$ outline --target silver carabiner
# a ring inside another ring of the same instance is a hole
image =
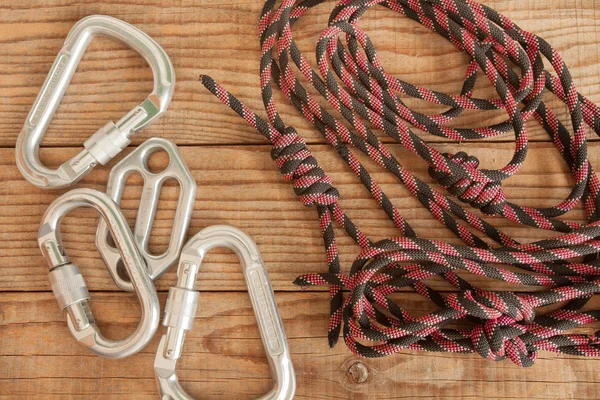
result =
[[[157,294],[152,281],[148,275],[144,261],[138,250],[127,222],[114,201],[107,195],[96,190],[80,188],[69,191],[58,198],[50,205],[43,217],[38,237],[38,244],[50,268],[49,277],[54,295],[61,309],[67,311],[67,320],[70,331],[79,342],[101,356],[109,358],[123,358],[136,353],[145,347],[152,338],[157,329],[160,318],[160,306]],[[63,217],[69,212],[77,207],[94,207],[106,221],[122,256],[128,272],[131,277],[141,308],[141,319],[135,331],[125,339],[113,340],[104,338],[97,327],[92,313],[89,307],[90,294],[77,265],[71,262],[65,253],[59,229]]]
[[[176,145],[168,140],[157,138],[151,138],[146,141],[126,157],[121,160],[110,172],[107,188],[107,193],[118,205],[120,203],[127,177],[136,172],[143,176],[144,184],[134,231],[134,237],[141,253],[146,262],[150,279],[155,280],[167,271],[177,260],[184,243],[191,218],[196,194],[196,183]],[[180,187],[180,192],[167,251],[157,256],[149,253],[148,244],[162,186],[168,179],[176,179]],[[107,223],[101,219],[97,229],[96,245],[118,287],[126,291],[133,291],[133,285],[118,269],[121,260],[121,256],[117,248],[108,243],[109,233]],[[156,151],[165,151],[169,157],[169,164],[165,170],[155,174],[149,170],[147,165],[149,157]]]
[[[168,327],[167,332],[161,339],[155,359],[154,368],[161,399],[166,400],[193,399],[181,387],[176,374],[176,363],[181,356],[186,332],[191,329],[195,317],[199,292],[194,290],[195,282],[203,258],[211,248],[224,247],[233,250],[239,257],[252,304],[271,371],[274,385],[271,391],[259,398],[265,400],[288,400],[293,398],[296,386],[295,375],[285,334],[266,269],[257,246],[247,234],[232,226],[218,225],[203,229],[188,242],[182,252],[178,268],[178,281],[176,286],[170,289],[164,313],[163,325]]]
[[[152,38],[130,24],[112,17],[100,15],[94,15],[82,19],[73,26],[43,85],[19,135],[16,146],[16,162],[23,176],[32,184],[41,188],[63,188],[74,184],[99,163],[104,165],[115,156],[130,143],[130,137],[165,112],[172,98],[175,82],[174,68],[167,54]],[[147,99],[133,109],[116,123],[111,121],[101,128],[84,143],[85,149],[57,169],[50,169],[41,163],[38,154],[40,144],[50,122],[83,55],[92,39],[100,35],[116,39],[128,45],[140,54],[151,67],[154,77],[154,89]]]

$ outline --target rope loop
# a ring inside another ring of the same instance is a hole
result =
[[[317,161],[308,149],[304,140],[298,134],[295,128],[291,127],[287,127],[281,135],[273,138],[273,148],[271,152],[271,157],[277,164],[284,179],[289,181],[293,181],[295,192],[305,206],[311,206],[316,204],[325,206],[337,203],[339,196],[337,189],[333,187],[333,183],[330,177],[326,175],[323,169],[319,166]]]
[[[342,332],[346,345],[355,354],[365,357],[381,357],[407,350],[480,354],[493,361],[508,358],[520,366],[531,366],[540,350],[572,355],[600,357],[600,337],[570,331],[600,320],[598,307],[583,308],[594,295],[600,293],[600,278],[597,262],[585,256],[600,253],[600,181],[589,162],[585,124],[600,135],[600,108],[577,90],[566,64],[550,44],[488,7],[473,0],[338,0],[316,46],[316,66],[303,54],[293,38],[293,27],[310,9],[325,0],[267,0],[259,24],[261,53],[260,66],[261,93],[268,121],[260,117],[210,77],[200,77],[204,86],[273,144],[272,156],[285,179],[292,182],[302,204],[316,206],[329,272],[303,274],[294,281],[299,286],[328,285],[331,313],[327,335],[330,346],[334,346]],[[370,7],[383,6],[432,30],[469,55],[461,93],[446,93],[420,86],[385,72],[374,46],[358,23]],[[396,236],[380,239],[388,231],[371,228],[375,239],[361,229],[338,202],[339,193],[294,128],[287,127],[278,110],[274,87],[315,127],[370,193],[400,233]],[[525,122],[538,121],[568,166],[574,181],[568,195],[549,207],[535,208],[508,201],[500,183],[516,175],[525,162],[529,144]],[[466,153],[442,154],[424,138],[431,135],[456,141],[485,140],[514,133],[513,157],[502,169],[479,169],[479,159]],[[431,166],[429,174],[453,195],[485,214],[539,230],[561,232],[557,236],[524,244],[411,173],[409,152]],[[369,170],[371,160],[395,177],[441,225],[412,226],[417,213],[396,206],[401,199],[389,197]],[[487,126],[457,127],[456,118],[466,110],[503,111],[507,119]],[[344,230],[362,249],[348,273],[343,272],[336,226]],[[410,289],[437,307],[425,315],[411,313],[404,296],[393,296]],[[519,286],[518,293],[483,290],[474,286],[480,277]],[[542,100],[551,92],[568,110],[570,123],[563,123],[551,106]],[[488,98],[477,97],[473,91],[480,76],[489,80],[498,95]],[[442,111],[428,115],[410,107],[409,97],[444,107]],[[559,217],[583,203],[587,222]],[[458,292],[448,295],[435,288],[431,279],[441,277]],[[426,238],[438,235],[442,226],[464,244]],[[379,137],[390,139],[407,151],[396,156]],[[473,328],[464,328],[465,320],[475,322]],[[546,306],[557,306],[556,311],[547,311]]]
[[[500,182],[492,181],[481,181],[471,178],[464,178],[444,171],[440,168],[436,166],[429,166],[429,173],[438,183],[463,202],[467,203],[476,208],[481,210],[484,214],[492,216],[501,214],[503,212],[507,199]],[[479,165],[479,161],[476,157],[468,155],[462,151],[455,154],[450,154],[446,153],[442,154],[446,159],[462,165],[468,170],[476,170]]]

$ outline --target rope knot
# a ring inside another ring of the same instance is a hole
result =
[[[496,361],[502,360],[508,357],[512,361],[519,366],[526,367],[532,366],[538,356],[536,350],[533,346],[525,344],[521,336],[527,333],[527,326],[518,323],[508,316],[502,316],[500,318],[489,320],[482,324],[477,325],[472,329],[471,337],[475,350],[484,358]]]
[[[293,182],[295,192],[305,206],[311,206],[315,204],[322,205],[330,205],[336,203],[339,197],[339,193],[333,185],[331,178],[325,174],[324,170],[319,166],[317,161],[307,148],[305,141],[301,138],[293,127],[287,127],[282,134],[272,140],[273,147],[271,153],[271,157],[277,164],[284,179]]]
[[[446,304],[450,307],[467,315],[485,320],[473,328],[471,336],[475,350],[483,357],[495,361],[502,360],[508,357],[519,366],[531,366],[535,360],[535,350],[529,346],[520,337],[527,332],[527,327],[524,323],[529,323],[535,319],[535,309],[526,299],[511,292],[500,292],[496,293],[480,290],[467,290],[463,292],[450,294],[446,299]]]
[[[496,215],[501,213],[507,200],[505,194],[502,189],[500,182],[490,181],[479,181],[471,177],[467,178],[456,176],[451,173],[448,173],[435,166],[429,166],[429,173],[437,182],[460,200],[480,210],[487,215]],[[465,152],[459,152],[455,154],[444,153],[443,156],[448,160],[464,166],[467,171],[472,170],[473,172],[479,167],[479,161],[476,157],[467,155]]]
[[[514,321],[522,321],[526,323],[532,322],[535,317],[535,309],[527,300],[522,297],[510,292],[492,292],[481,290],[468,290],[461,292],[451,293],[447,298],[446,302],[449,307],[465,313],[471,316],[484,320],[495,320],[503,317],[507,317]]]

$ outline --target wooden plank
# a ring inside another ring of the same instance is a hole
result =
[[[461,399],[476,398],[515,399],[571,399],[594,398],[600,389],[600,360],[563,356],[541,351],[534,367],[523,369],[508,361],[494,363],[475,355],[458,355],[405,352],[382,359],[359,359],[341,343],[333,349],[328,348],[326,336],[329,302],[326,293],[294,293],[278,292],[276,298],[287,334],[298,383],[297,399],[365,399],[438,398]],[[156,337],[142,352],[125,360],[107,360],[94,355],[74,341],[50,293],[16,293],[0,296],[0,396],[30,398],[58,399],[75,393],[98,399],[157,398],[153,377],[153,361],[158,342],[165,329],[161,327]],[[268,367],[247,293],[224,293],[204,292],[201,297],[194,329],[188,333],[179,369],[179,376],[185,389],[196,398],[251,399],[267,391],[270,384]],[[139,312],[135,298],[122,293],[109,294],[93,293],[92,307],[108,337],[124,337],[135,327]],[[430,304],[415,294],[404,293],[399,299],[407,310],[418,316],[432,310]],[[366,376],[356,374],[357,362],[366,368]],[[600,325],[578,330],[583,333],[593,333]],[[595,298],[590,307],[598,307],[600,302]]]
[[[404,352],[384,359],[366,360],[353,356],[343,343],[329,350],[326,338],[329,304],[326,292],[300,291],[290,283],[300,273],[327,270],[315,209],[303,208],[270,159],[267,141],[211,95],[197,81],[199,73],[209,73],[263,116],[258,77],[259,48],[256,32],[262,1],[223,2],[218,0],[159,1],[111,0],[14,0],[0,5],[0,158],[0,399],[130,398],[153,399],[157,397],[152,368],[159,335],[141,353],[123,361],[98,358],[74,342],[49,290],[45,265],[36,244],[39,221],[48,204],[64,191],[40,191],[24,181],[15,167],[13,147],[24,120],[68,31],[76,21],[90,14],[108,14],[134,24],[156,39],[170,55],[177,73],[177,89],[167,114],[134,138],[134,146],[153,136],[163,136],[179,144],[199,186],[190,236],[209,224],[229,223],[244,229],[257,241],[267,265],[287,332],[298,379],[298,398],[357,399],[445,398],[452,399],[571,399],[598,398],[599,360],[540,353],[536,366],[522,370],[508,361],[493,363],[478,356]],[[214,251],[203,266],[198,283],[203,292],[195,329],[189,333],[179,371],[184,387],[197,398],[256,398],[270,387],[268,368],[237,260],[230,252]],[[148,94],[152,86],[150,71],[138,55],[121,44],[101,37],[91,44],[51,125],[41,153],[44,161],[54,166],[73,155],[82,142],[107,121],[118,119]],[[442,38],[406,18],[377,6],[364,15],[360,24],[374,42],[386,71],[400,78],[441,91],[458,94],[468,59]],[[484,0],[524,28],[546,38],[564,58],[581,93],[600,103],[600,39],[595,0],[529,1]],[[78,210],[66,218],[63,231],[68,254],[80,265],[93,295],[92,307],[103,331],[110,338],[124,337],[136,327],[139,310],[135,298],[116,290],[93,245],[97,216],[91,211]],[[297,127],[342,194],[341,203],[360,228],[376,240],[398,233],[362,186],[304,118],[276,91],[277,104],[287,124]],[[565,197],[572,180],[540,126],[528,121],[529,139],[535,142],[521,171],[503,184],[510,199],[529,206],[551,206]],[[420,235],[458,243],[391,175],[365,160],[369,170]],[[510,158],[513,138],[508,135],[484,143],[438,144],[440,151],[464,150],[480,157],[484,168],[498,168]],[[294,36],[302,51],[315,66],[314,43],[327,24],[333,1],[316,7],[294,27]],[[150,247],[157,251],[165,247],[178,190],[170,184],[163,193]],[[526,242],[554,235],[495,219],[487,219],[511,236]],[[503,120],[502,113],[465,112],[454,126],[482,126]],[[135,177],[126,191],[122,206],[129,221],[134,221],[141,184]],[[430,183],[425,164],[398,146],[390,146],[404,165]],[[432,310],[430,303],[407,291],[394,297],[417,316]],[[103,190],[112,164],[97,168],[79,185]],[[338,230],[342,264],[346,272],[359,249]],[[464,274],[481,288],[499,290],[516,289],[509,285]],[[551,96],[545,96],[563,123],[569,124],[567,109]],[[176,280],[173,270],[157,283],[163,306],[166,289]],[[406,98],[407,105],[430,114],[441,108]],[[488,83],[479,82],[475,95],[495,97]],[[592,164],[597,167],[600,142],[589,147]],[[444,283],[434,279],[428,283],[438,290],[452,289]],[[594,334],[600,323],[578,329],[579,333]],[[581,208],[566,215],[573,220],[584,221]],[[161,157],[150,162],[158,168],[167,164]],[[593,298],[588,307],[599,309],[600,300]],[[427,142],[446,142],[425,135]]]
[[[185,147],[181,149],[198,185],[198,194],[190,230],[190,236],[206,226],[222,223],[235,225],[249,233],[258,242],[276,290],[298,290],[291,283],[299,274],[326,270],[326,261],[315,210],[303,207],[294,194],[290,183],[283,181],[270,157],[267,146],[241,146],[237,147]],[[5,183],[0,189],[0,255],[3,261],[0,267],[0,290],[16,291],[49,290],[45,264],[37,246],[37,232],[42,215],[48,206],[61,192],[39,190],[22,179],[14,163],[13,149],[0,149],[0,180]],[[504,187],[509,198],[520,204],[535,206],[551,206],[567,196],[571,182],[567,168],[550,143],[534,143],[531,147],[526,163],[516,176],[506,181]],[[397,231],[363,186],[331,149],[320,144],[309,146],[341,192],[341,204],[364,232],[375,240],[398,235]],[[88,284],[92,290],[115,290],[114,285],[93,244],[98,217],[92,210],[77,210],[65,219],[62,231],[68,254],[83,268]],[[422,236],[460,243],[391,175],[369,161],[367,166],[401,212]],[[203,290],[242,290],[241,273],[234,255],[217,251],[209,256],[201,271],[200,286]],[[440,145],[440,150],[456,152],[459,148],[484,160],[482,167],[498,168],[511,157],[513,147],[509,144],[464,144],[460,146]],[[165,187],[153,233],[152,250],[164,249],[167,243],[177,197],[177,187]],[[492,223],[519,240],[527,241],[554,236],[555,233],[525,227],[500,219],[491,219]],[[398,146],[393,146],[392,150],[406,167],[430,183],[425,163]],[[135,218],[141,185],[139,179],[131,181],[131,188],[125,192],[122,207],[131,224]],[[359,249],[345,233],[338,230],[342,264],[347,272]],[[80,185],[103,191],[111,165],[96,168]],[[76,149],[42,149],[42,158],[54,166],[77,151]],[[511,286],[477,277],[469,277],[473,282],[484,287],[499,289]],[[174,269],[156,284],[163,291],[175,280]],[[598,165],[600,143],[590,145],[591,163]],[[579,209],[569,213],[567,217],[583,222],[583,211]],[[166,166],[167,158],[150,159],[153,167]],[[444,282],[432,281],[434,287],[451,290]]]
[[[256,31],[262,2],[249,0],[226,3],[215,1],[160,2],[73,0],[38,1],[18,0],[5,5],[0,20],[0,65],[1,87],[4,93],[0,110],[0,146],[14,146],[17,136],[52,63],[72,25],[84,16],[92,14],[109,14],[134,24],[154,38],[166,49],[176,67],[177,89],[167,114],[135,137],[134,142],[138,144],[152,136],[162,136],[183,144],[221,144],[264,143],[264,139],[231,111],[222,105],[197,82],[199,73],[210,74],[263,116],[258,77],[260,52]],[[145,98],[152,86],[150,71],[139,56],[121,44],[100,37],[91,44],[50,127],[44,146],[77,146],[109,120],[116,120]],[[382,7],[366,13],[360,24],[375,44],[386,71],[403,79],[435,89],[459,94],[468,58],[451,44],[427,29]],[[534,0],[523,2],[489,0],[484,2],[513,19],[521,26],[547,39],[563,56],[580,91],[595,102],[600,101],[599,39],[595,0],[546,1]],[[328,2],[315,8],[295,26],[294,32],[300,48],[314,66],[314,47],[320,33],[325,28],[333,3]],[[309,143],[323,143],[322,136],[277,92],[277,103],[287,124],[297,127]],[[505,117],[502,112],[467,112],[455,122],[457,126],[475,126],[502,121]],[[568,123],[567,109],[548,94],[547,99],[562,121]],[[426,112],[441,111],[439,107],[407,98],[407,105]],[[530,139],[547,141],[548,137],[537,123],[529,123]],[[482,78],[475,95],[495,97],[490,85]],[[428,141],[439,141],[444,139],[427,136]],[[499,140],[512,140],[511,135],[506,135]]]

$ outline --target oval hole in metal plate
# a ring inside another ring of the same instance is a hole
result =
[[[173,177],[165,180],[160,190],[159,199],[155,216],[151,224],[150,236],[148,242],[148,253],[155,255],[163,254],[168,250],[171,234],[176,216],[178,201],[181,195],[181,189],[177,181]]]
[[[121,198],[117,204],[126,218],[130,229],[133,233],[137,215],[137,211],[140,206],[140,198],[141,200],[140,192],[143,185],[143,178],[141,174],[136,172],[133,172],[127,176]],[[107,243],[113,251],[117,251],[113,238],[109,231],[107,231]]]

